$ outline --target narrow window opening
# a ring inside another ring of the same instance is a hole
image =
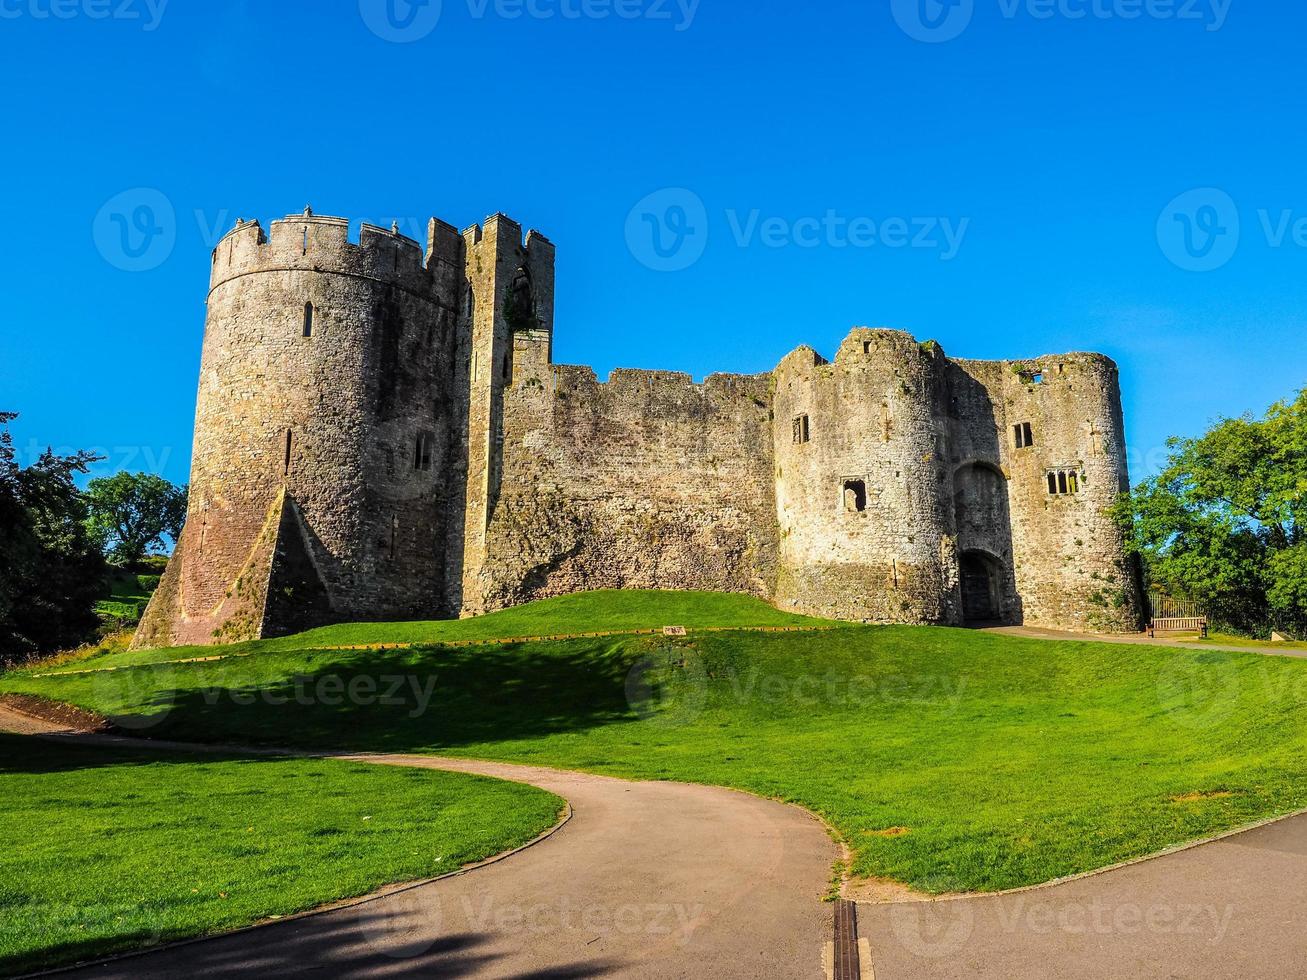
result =
[[[1029,447],[1033,445],[1033,435],[1031,423],[1026,422],[1013,425],[1014,446],[1018,449]]]
[[[314,309],[312,303],[306,303],[304,307],[302,336],[306,338],[313,336],[313,329]]]
[[[848,479],[843,482],[843,499],[846,512],[862,512],[866,511],[867,499],[865,481],[858,479]]]
[[[289,475],[292,455],[293,443],[293,436],[292,431],[288,429],[285,436],[285,448],[283,474],[285,476]]]
[[[1078,478],[1076,472],[1069,472],[1067,475],[1069,493],[1077,493],[1079,488],[1078,485]]]
[[[793,423],[793,442],[797,444],[806,443],[810,441],[810,429],[809,416],[805,413],[794,418]]]
[[[869,341],[863,341],[863,350],[864,354],[870,354],[872,350],[872,343]]]
[[[1057,493],[1057,478],[1055,473],[1050,472],[1047,476],[1048,492],[1052,495]]]
[[[390,559],[394,560],[396,556],[396,547],[399,522],[397,515],[392,515],[389,554]]]
[[[302,254],[306,256],[309,246],[309,231],[308,226],[305,226],[303,230],[302,247]]]
[[[1064,472],[1059,472],[1057,476],[1058,494],[1066,494],[1068,491],[1068,487],[1067,474]]]
[[[509,352],[504,354],[501,371],[503,380],[507,381],[511,380],[511,360]]]
[[[1028,421],[1021,424],[1024,441],[1024,446],[1028,447],[1034,445],[1032,426]]]
[[[892,421],[889,404],[882,401],[881,410],[882,441],[888,443],[891,437]]]
[[[422,432],[417,435],[415,442],[415,449],[413,463],[414,470],[423,472],[431,470],[432,463],[433,436],[427,432]]]

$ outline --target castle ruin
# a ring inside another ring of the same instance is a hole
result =
[[[762,375],[713,374],[700,384],[682,373],[620,369],[602,383],[590,368],[553,364],[554,245],[499,213],[463,232],[432,218],[425,248],[395,231],[364,224],[354,244],[347,220],[305,213],[270,224],[240,223],[214,248],[197,406],[188,521],[136,636],[136,647],[224,642],[284,634],[329,622],[464,617],[552,595],[599,588],[698,589],[755,594],[788,611],[849,620],[946,624],[988,621],[1107,632],[1137,629],[1140,596],[1121,532],[1106,511],[1128,482],[1117,368],[1105,355],[1078,353],[1004,361],[951,360],[938,345],[892,330],[855,328],[829,362],[805,345]]]

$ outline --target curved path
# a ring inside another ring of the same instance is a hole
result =
[[[500,862],[349,907],[130,957],[77,971],[77,975],[138,980],[193,974],[228,976],[308,974],[333,977],[723,977],[820,978],[831,929],[831,905],[821,902],[838,849],[818,821],[798,808],[723,789],[676,783],[639,782],[517,765],[417,756],[355,755],[345,759],[476,773],[537,785],[569,800],[574,815],[557,833]],[[113,743],[179,749],[173,744],[114,738]],[[0,728],[16,714],[0,708]],[[111,741],[107,736],[68,736],[87,741]]]
[[[1307,814],[1301,814],[1187,849],[1072,881],[1001,895],[891,904],[858,904],[859,936],[868,941],[876,980],[1099,980],[1194,978],[1201,980],[1248,980],[1307,977],[1307,906],[1301,899],[1307,887]]]

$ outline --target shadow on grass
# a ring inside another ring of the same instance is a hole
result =
[[[57,736],[38,737],[0,732],[0,774],[55,774],[122,766],[194,765],[198,763],[269,762],[267,757],[225,752],[206,753],[202,756],[181,755],[164,755],[149,749],[118,748],[101,745],[82,745]]]
[[[496,965],[503,955],[485,947],[499,937],[488,931],[459,931],[443,928],[438,899],[426,889],[363,906],[267,926],[239,934],[126,957],[118,961],[64,974],[92,976],[106,980],[132,980],[184,976],[282,976],[306,974],[344,978],[381,977],[429,977],[452,978],[505,974]],[[83,962],[107,955],[104,941],[56,945],[36,955],[0,958],[0,977],[56,965]],[[617,967],[610,960],[596,959],[512,975],[537,980],[575,980],[606,975]],[[139,934],[119,937],[112,946],[120,951],[159,941],[158,935]],[[507,936],[505,946],[520,947],[520,937]],[[419,905],[406,897],[410,895],[428,895]]]
[[[383,751],[450,748],[489,741],[504,741],[584,730],[638,720],[626,698],[627,676],[642,651],[640,645],[578,640],[567,648],[512,645],[487,649],[424,648],[386,655],[366,651],[315,664],[311,655],[301,662],[312,669],[256,679],[246,672],[234,677],[219,670],[172,674],[167,687],[142,691],[126,712],[113,719],[125,733],[148,737],[271,746]]]

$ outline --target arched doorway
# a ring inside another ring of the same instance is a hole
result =
[[[986,552],[976,550],[962,552],[960,559],[960,573],[963,614],[964,621],[969,624],[997,622],[1003,619],[1000,584],[1002,580],[1002,571],[998,561]]]

